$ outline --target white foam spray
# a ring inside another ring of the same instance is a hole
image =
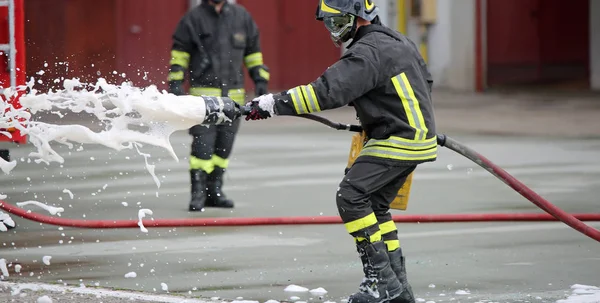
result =
[[[95,84],[83,83],[76,79],[66,79],[63,83],[64,90],[39,93],[34,87],[35,82],[33,78],[26,84],[15,89],[8,88],[3,91],[7,100],[13,100],[18,93],[23,94],[19,100],[22,108],[17,109],[8,103],[0,103],[4,110],[0,120],[0,128],[16,128],[26,135],[37,150],[29,155],[38,163],[64,162],[64,158],[53,149],[50,143],[55,142],[73,148],[73,143],[88,144],[99,144],[118,151],[148,144],[166,149],[175,160],[179,161],[169,140],[171,134],[179,130],[185,130],[204,121],[206,107],[203,98],[195,96],[176,96],[160,90],[154,85],[143,88],[137,88],[125,82],[120,85],[109,84],[101,77]],[[106,128],[98,133],[83,125],[77,124],[59,125],[33,120],[31,116],[41,112],[56,112],[67,113],[83,113],[91,115],[103,123]],[[16,165],[16,161],[8,162],[0,160],[0,167],[4,173],[9,173]],[[148,155],[138,151],[145,159],[147,168],[159,188],[159,183],[153,172],[154,166],[147,163]]]

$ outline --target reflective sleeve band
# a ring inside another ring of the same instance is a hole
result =
[[[246,66],[246,68],[250,69],[257,66],[265,64],[263,62],[263,54],[260,52],[255,52],[257,53],[250,54],[244,57],[244,61]]]
[[[211,159],[214,165],[214,166],[219,167],[225,169],[228,167],[229,161],[230,160],[226,159],[220,157],[216,155],[213,155]]]
[[[184,68],[188,68],[189,64],[190,56],[190,54],[186,52],[177,50],[172,50],[171,52],[171,56],[170,65],[178,65],[183,67]]]
[[[435,137],[421,141],[407,139],[393,136],[383,140],[370,139],[364,147],[359,155],[359,156],[371,156],[389,159],[409,161],[416,161],[431,160],[437,158],[437,138]]]
[[[303,114],[317,112],[321,111],[321,109],[314,90],[311,84],[308,85],[295,87],[287,92],[292,96],[293,103],[297,114]]]
[[[427,135],[428,129],[426,125],[417,99],[405,73],[401,73],[401,74],[392,78],[393,84],[401,100],[409,123],[415,130],[415,140],[424,140]]]
[[[262,68],[260,68],[259,71],[259,76],[267,81],[271,80],[270,79],[270,73],[264,69]]]
[[[168,81],[180,80],[184,80],[184,72],[182,71],[178,71],[174,72],[169,72],[168,77]]]
[[[190,156],[190,169],[198,170],[202,170],[210,174],[214,169],[214,164],[212,160],[208,160],[202,159],[192,156]]]
[[[345,227],[346,227],[348,233],[351,234],[378,224],[377,219],[374,213],[370,213],[370,214],[362,218],[356,219],[356,220],[345,223]]]

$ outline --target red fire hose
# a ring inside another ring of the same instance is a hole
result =
[[[315,217],[274,217],[252,218],[203,218],[143,220],[144,227],[193,227],[240,226],[273,225],[300,225],[323,224],[337,224],[342,223],[340,216],[319,216]],[[459,214],[437,215],[399,215],[393,216],[393,221],[401,223],[437,223],[460,222],[481,222],[504,221],[558,221],[553,216],[546,214],[501,213],[499,214]],[[52,217],[28,211],[5,202],[0,201],[0,208],[17,216],[41,223],[65,227],[88,228],[139,228],[137,220],[86,220]],[[600,221],[600,214],[573,214],[578,220],[589,221]]]
[[[480,166],[502,181],[543,210],[549,214],[530,214],[516,213],[494,214],[465,214],[443,215],[405,215],[393,216],[394,222],[413,223],[458,222],[524,221],[555,221],[559,220],[576,230],[593,239],[600,242],[600,231],[587,225],[581,221],[600,221],[600,214],[570,214],[552,204],[539,195],[485,157],[452,139],[444,135],[438,135],[438,144],[448,148],[462,155]],[[143,224],[147,227],[217,226],[279,225],[320,224],[338,224],[343,222],[336,216],[320,216],[318,217],[282,217],[260,218],[205,218],[144,220]],[[51,217],[27,211],[0,200],[0,209],[29,220],[59,226],[85,228],[138,228],[138,221],[132,220],[83,220]],[[309,114],[299,116],[319,122],[336,129],[358,132],[362,131],[361,126],[336,123],[319,116]]]

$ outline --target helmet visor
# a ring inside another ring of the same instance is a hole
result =
[[[331,34],[332,38],[340,40],[352,29],[355,20],[355,16],[348,14],[343,15],[329,16],[323,19],[324,24],[327,29]]]

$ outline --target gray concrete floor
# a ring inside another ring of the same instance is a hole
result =
[[[166,283],[171,294],[254,300],[288,300],[294,295],[305,301],[331,300],[338,302],[357,289],[362,273],[352,240],[341,225],[168,228],[150,228],[147,234],[136,228],[115,230],[64,229],[15,218],[18,228],[0,235],[0,258],[23,265],[20,275],[11,270],[10,281],[80,284],[165,294],[160,283]],[[139,208],[152,209],[154,218],[309,216],[337,216],[334,195],[346,163],[351,133],[332,130],[312,122],[282,119],[244,123],[236,144],[225,186],[226,193],[237,202],[234,210],[209,210],[203,213],[187,213],[189,190],[187,159],[190,139],[186,133],[177,133],[170,139],[181,160],[177,163],[162,150],[148,146],[141,150],[149,154],[162,183],[159,190],[146,170],[143,158],[134,151],[116,152],[100,146],[85,146],[80,152],[57,147],[66,160],[63,165],[20,162],[12,174],[0,176],[0,193],[6,194],[8,203],[34,200],[65,208],[62,217],[75,219],[136,220]],[[600,285],[600,246],[592,240],[560,223],[551,222],[488,223],[397,224],[406,257],[409,278],[417,297],[429,301],[553,302],[569,293],[571,284]],[[478,137],[456,133],[451,135],[489,158],[546,198],[569,212],[600,213],[600,156],[600,140],[554,139],[504,137]],[[438,161],[420,166],[416,173],[408,211],[393,214],[434,214],[512,212],[541,213],[535,206],[479,167],[449,150],[441,149]],[[282,291],[291,283],[312,289],[322,287],[329,291],[324,298]],[[14,158],[25,158],[32,149],[27,146],[12,150]],[[41,258],[46,255],[52,256],[51,266],[44,265]],[[137,272],[137,278],[124,278],[125,273]],[[471,295],[454,294],[459,290],[469,290]],[[74,195],[73,200],[62,189],[69,189]],[[45,213],[42,209],[28,206],[33,211]]]

